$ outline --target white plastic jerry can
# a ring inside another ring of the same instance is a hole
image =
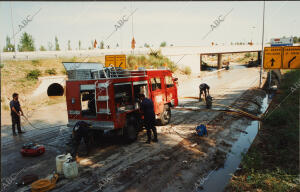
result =
[[[68,158],[63,164],[63,172],[65,177],[69,179],[72,178],[74,178],[78,176],[78,168],[76,160],[72,160],[72,158]]]
[[[66,154],[68,155],[62,154],[64,155],[58,155],[56,158],[56,165],[57,173],[59,174],[63,174],[63,164],[67,159],[71,157],[70,153]]]

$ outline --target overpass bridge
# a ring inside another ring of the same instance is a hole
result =
[[[217,55],[218,59],[217,60],[218,69],[222,67],[222,55],[225,54],[243,53],[252,52],[258,52],[258,58],[261,58],[261,51],[262,53],[261,45],[251,45],[253,46],[248,45],[238,46],[235,45],[231,46],[217,46],[195,47],[170,47],[162,49],[162,53],[174,62],[180,65],[190,66],[191,67],[193,72],[196,73],[200,71],[201,71],[202,56],[207,55]],[[188,65],[185,64],[188,63]]]

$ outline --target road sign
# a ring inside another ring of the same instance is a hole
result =
[[[118,67],[122,67],[124,70],[126,67],[126,55],[106,55],[105,58],[105,67],[113,67],[111,66]]]
[[[270,42],[271,43],[271,47],[276,46],[292,46],[293,44],[293,38],[291,37],[287,38],[272,38]]]
[[[122,67],[124,70],[126,67],[126,55],[116,55],[115,60],[116,58],[115,62],[115,66],[118,67]]]
[[[115,66],[115,55],[106,55],[105,58],[105,67]]]
[[[282,66],[282,48],[280,47],[265,47],[264,50],[264,69],[280,69]]]
[[[283,69],[300,69],[300,46],[292,46],[290,47],[283,47]]]

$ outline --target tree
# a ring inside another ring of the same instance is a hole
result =
[[[298,42],[298,38],[296,37],[297,36],[293,37],[293,43],[297,43]]]
[[[39,49],[41,51],[46,51],[45,47],[42,45],[41,45]]]
[[[69,39],[68,42],[68,50],[71,50],[70,41]]]
[[[144,47],[149,48],[150,46],[150,45],[146,43],[145,42]]]
[[[7,35],[6,40],[6,46],[3,48],[3,52],[11,52],[15,51],[15,49],[14,45],[11,44],[11,41],[9,37]]]
[[[298,42],[300,42],[300,37],[298,37]]]
[[[55,50],[58,51],[60,50],[57,36],[55,36]]]
[[[79,46],[79,50],[81,50],[81,43],[80,39],[78,43]]]
[[[24,32],[22,36],[21,37],[18,47],[18,49],[20,52],[27,51],[35,51],[34,41],[33,37],[29,34],[25,32]]]
[[[160,46],[161,47],[165,47],[167,44],[165,41],[161,43]]]
[[[104,42],[102,40],[100,43],[100,49],[104,49]]]

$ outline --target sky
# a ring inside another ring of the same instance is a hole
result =
[[[136,47],[142,46],[146,43],[158,47],[162,41],[166,41],[168,45],[172,44],[176,46],[203,46],[210,45],[212,41],[221,44],[230,44],[230,42],[248,42],[252,40],[255,43],[261,43],[262,38],[263,14],[263,1],[251,1],[247,2],[239,1],[215,1],[211,2],[203,1],[194,2],[190,1],[174,2],[135,2],[124,2],[120,1],[112,2],[102,2],[98,1],[82,2],[28,2],[0,1],[0,46],[1,50],[5,46],[6,36],[13,37],[15,32],[15,39],[16,45],[19,43],[22,33],[26,32],[33,36],[36,48],[38,48],[42,45],[47,49],[50,41],[54,46],[55,35],[57,36],[60,47],[63,51],[67,49],[68,40],[70,40],[72,49],[78,49],[78,42],[81,41],[81,46],[84,50],[92,46],[92,41],[97,40],[98,44],[102,40],[113,49],[118,43],[121,48],[130,48],[133,36],[136,42]],[[265,26],[264,41],[266,42],[273,38],[281,37],[300,36],[300,2],[296,1],[277,1],[273,2],[267,1],[265,4]],[[23,27],[19,27],[26,18],[31,20]],[[116,26],[122,18],[126,19],[122,25],[116,28]],[[219,17],[222,21],[217,24],[215,22]]]

